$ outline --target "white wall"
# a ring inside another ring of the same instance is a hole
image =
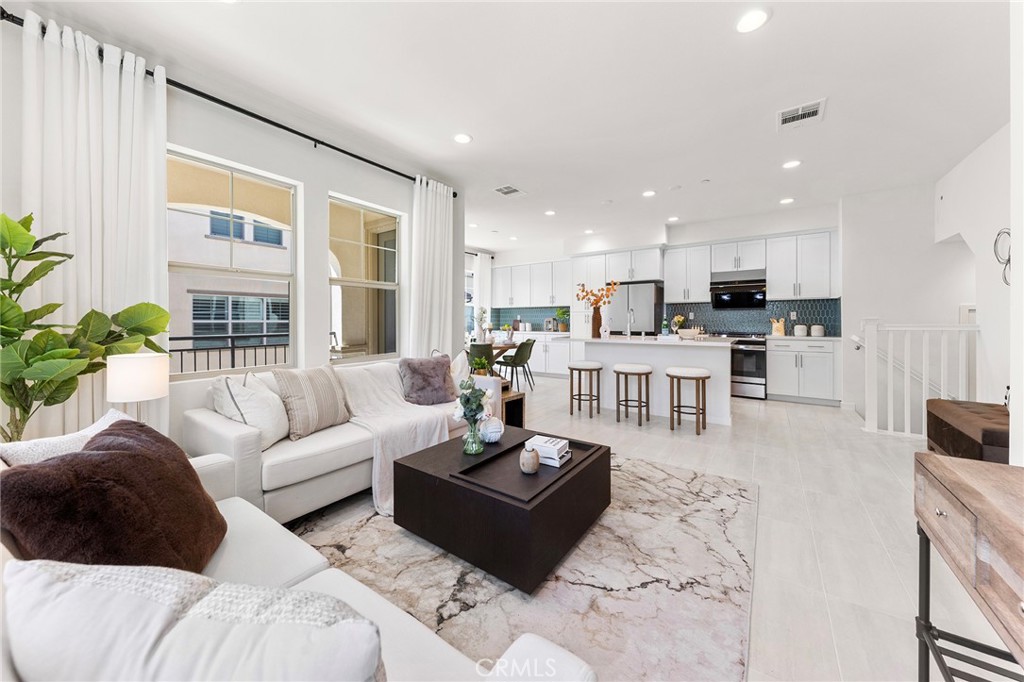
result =
[[[1010,450],[1010,462],[1019,466],[1024,466],[1024,273],[1020,263],[1024,242],[1024,4],[1012,3],[1011,10],[1011,169],[1010,175],[1011,199],[1010,225],[1015,246],[1014,255],[1017,260],[1016,271],[1011,279],[1010,380],[1013,392],[1011,403]]]
[[[711,221],[687,223],[668,226],[666,235],[668,244],[687,244],[756,237],[781,233],[835,228],[839,221],[838,206],[834,204],[808,207],[781,207],[777,210],[767,213],[741,216]]]
[[[864,352],[856,351],[848,339],[851,334],[858,334],[862,320],[873,317],[891,323],[957,323],[959,304],[974,302],[974,257],[961,239],[936,244],[934,240],[933,184],[928,184],[843,197],[839,208],[843,280],[842,321],[844,340],[844,401],[862,410],[864,390]]]
[[[995,260],[992,245],[997,231],[1008,226],[1010,219],[1010,129],[1008,124],[997,132],[938,181],[935,190],[935,241],[962,238],[974,257],[977,321],[981,328],[977,350],[977,400],[985,402],[1002,402],[1006,386],[1009,382],[1010,344],[1010,288],[1001,281],[1002,266]]]

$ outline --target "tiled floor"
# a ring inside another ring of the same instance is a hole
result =
[[[917,550],[912,487],[913,453],[923,445],[922,441],[867,434],[861,430],[862,422],[852,410],[734,398],[732,427],[712,426],[698,438],[689,421],[672,433],[665,418],[655,418],[641,428],[633,421],[616,422],[613,410],[590,419],[585,413],[568,416],[566,380],[539,376],[536,391],[527,391],[528,427],[608,444],[620,456],[641,457],[725,476],[756,481],[759,485],[758,539],[756,547],[749,678],[755,680],[916,680],[916,643],[913,618],[916,611]],[[933,554],[933,620],[939,627],[1000,646],[1000,641],[938,555]]]

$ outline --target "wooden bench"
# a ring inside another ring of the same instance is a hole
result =
[[[1009,460],[1009,412],[1005,405],[952,400],[928,399],[927,404],[927,436],[929,449],[943,455],[1007,464]]]

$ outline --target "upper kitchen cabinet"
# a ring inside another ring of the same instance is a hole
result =
[[[492,269],[491,302],[491,308],[502,308],[512,306],[511,267],[495,267]]]
[[[511,266],[511,301],[510,305],[514,307],[521,307],[533,305],[531,301],[531,265]]]
[[[579,284],[583,284],[587,289],[594,289],[606,285],[606,255],[597,255],[573,257],[571,266],[572,280],[570,291],[572,298],[572,310],[589,311],[589,306],[583,301],[576,300],[576,294]]]
[[[769,300],[782,300],[827,298],[831,297],[831,263],[832,259],[831,236],[829,232],[771,238],[767,240],[766,259],[767,296]]]
[[[666,303],[710,302],[711,246],[700,246],[667,250],[664,255],[664,294]]]
[[[557,261],[552,263],[552,282],[553,304],[557,306],[570,306],[575,296],[575,288],[572,282],[572,269],[570,261]]]
[[[619,282],[641,280],[656,280],[662,278],[662,253],[659,247],[610,253],[606,255],[606,280]]]
[[[553,284],[552,275],[553,267],[551,262],[537,263],[529,265],[530,273],[530,305],[536,307],[550,306],[554,304]]]
[[[716,272],[725,272],[741,270],[766,269],[766,243],[764,239],[714,244],[711,248],[711,271]]]

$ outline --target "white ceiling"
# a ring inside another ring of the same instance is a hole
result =
[[[427,171],[456,185],[466,201],[467,243],[494,250],[527,247],[594,231],[649,230],[674,215],[686,222],[778,210],[781,196],[795,196],[794,207],[833,203],[843,195],[937,179],[1009,119],[1009,3],[768,3],[774,16],[761,30],[742,36],[733,27],[749,3],[271,3],[242,1],[234,3],[9,3],[12,12],[32,6],[45,17],[68,22],[166,65],[170,76],[411,172]],[[827,96],[827,114],[823,123],[780,135],[775,128],[776,111]],[[507,183],[521,188],[528,196],[505,199],[492,190]],[[462,146],[451,141],[455,132],[470,132],[475,142]],[[794,157],[804,162],[798,170],[782,171],[779,164]],[[639,195],[648,187],[659,193],[648,200]]]

